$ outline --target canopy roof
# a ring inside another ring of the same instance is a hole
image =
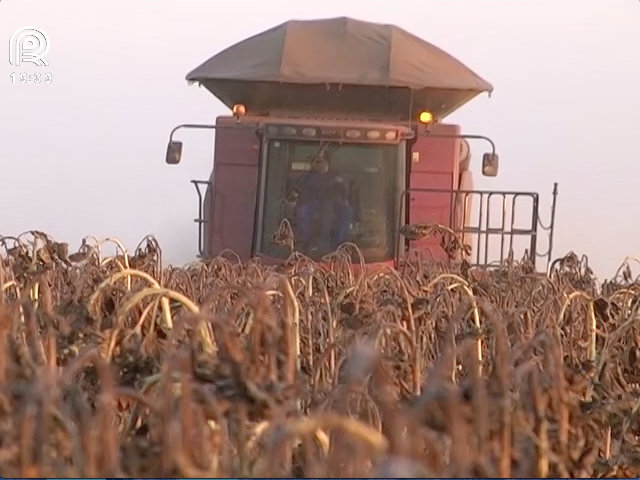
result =
[[[274,109],[315,109],[332,103],[326,92],[331,85],[342,85],[348,92],[335,104],[344,106],[345,99],[350,102],[350,109],[358,109],[358,105],[351,104],[358,91],[362,92],[362,107],[376,95],[379,104],[376,110],[393,111],[405,108],[404,115],[411,111],[430,110],[437,118],[448,114],[481,93],[493,91],[491,85],[451,55],[398,27],[361,21],[341,17],[337,18],[305,21],[295,20],[284,23],[240,42],[220,52],[190,72],[186,77],[189,82],[199,82],[229,107],[237,103],[245,104],[250,112]]]

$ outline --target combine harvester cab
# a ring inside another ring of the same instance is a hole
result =
[[[496,177],[499,159],[492,141],[483,135],[463,135],[458,125],[441,123],[444,118],[481,93],[492,91],[491,85],[449,54],[397,27],[341,18],[307,21],[289,21],[243,41],[215,55],[187,75],[187,81],[203,86],[233,111],[232,115],[218,117],[215,125],[179,125],[170,134],[166,163],[179,164],[183,145],[173,135],[182,128],[215,129],[214,168],[208,181],[193,180],[199,197],[199,255],[206,260],[230,248],[244,260],[258,256],[271,263],[287,259],[294,248],[317,260],[345,241],[359,246],[366,263],[398,264],[412,249],[438,259],[451,259],[438,234],[425,236],[426,225],[442,225],[471,247],[466,259],[474,266],[484,267],[525,255],[544,270],[550,261],[557,189],[554,185],[551,218],[547,227],[540,222],[538,193],[474,190],[469,140],[484,140],[490,149],[482,158],[482,175]],[[538,244],[542,233],[549,237],[542,252]]]

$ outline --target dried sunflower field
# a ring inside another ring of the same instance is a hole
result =
[[[536,274],[526,263],[512,262],[497,270],[478,272],[463,263],[424,262],[417,257],[397,269],[353,269],[348,244],[320,265],[294,253],[284,266],[267,267],[257,262],[241,263],[231,254],[181,267],[163,266],[160,245],[149,236],[131,253],[117,240],[86,237],[77,253],[39,231],[0,239],[0,474],[6,477],[497,477],[637,477],[640,473],[640,281],[633,279],[626,262],[613,280],[598,283],[585,259],[571,254],[554,262],[549,275]],[[116,243],[118,253],[108,257],[103,246]]]

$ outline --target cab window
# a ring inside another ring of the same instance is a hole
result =
[[[404,144],[390,145],[320,143],[311,141],[270,140],[264,165],[261,212],[257,243],[258,252],[271,257],[285,258],[291,253],[288,248],[273,244],[272,237],[285,217],[293,226],[295,249],[316,260],[346,241],[357,244],[368,262],[382,261],[392,259],[395,251],[395,239],[399,210],[399,196],[404,186]]]

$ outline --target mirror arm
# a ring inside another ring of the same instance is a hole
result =
[[[470,139],[483,140],[489,143],[491,148],[491,152],[494,156],[496,153],[496,146],[493,140],[489,137],[483,135],[469,134],[462,134],[464,135],[460,135],[460,137],[466,139]]]
[[[261,140],[264,133],[264,129],[260,124],[257,128],[255,124],[246,125],[238,124],[233,125],[224,125],[202,124],[182,124],[178,125],[171,130],[169,137],[169,149],[174,142],[176,142],[173,137],[178,130],[185,129],[210,130],[226,130],[248,128],[253,129],[257,137]],[[180,153],[182,150],[180,147]],[[180,161],[179,158],[177,164]]]
[[[254,128],[256,134],[259,138],[264,133],[262,128],[260,126],[256,129],[254,125],[224,125],[202,124],[180,124],[173,128],[170,133],[169,138],[169,144],[174,140],[174,135],[178,130],[185,129],[213,130],[233,129],[244,128]]]
[[[174,134],[181,129],[209,129],[214,130],[221,127],[215,125],[203,124],[182,124],[175,127],[171,130],[169,138],[169,142],[173,141]]]
[[[489,137],[483,135],[473,134],[460,134],[456,135],[448,134],[443,134],[431,133],[427,130],[426,132],[422,134],[423,136],[437,138],[456,138],[476,140],[483,140],[489,143],[491,149],[491,153],[495,155],[496,153],[496,146],[493,140]]]

